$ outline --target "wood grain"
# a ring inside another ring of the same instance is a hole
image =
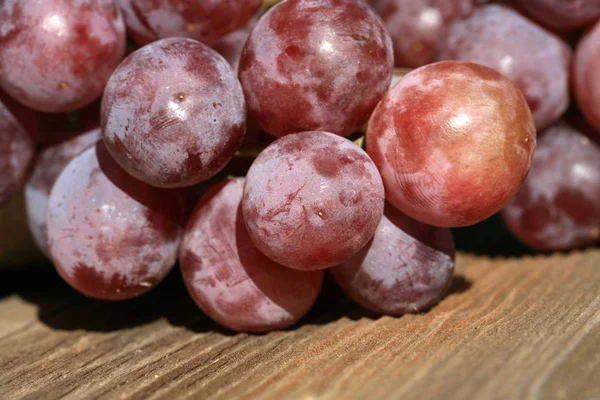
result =
[[[117,305],[85,299],[74,293],[49,270],[3,272],[0,287],[0,399],[236,399],[567,399],[600,400],[600,252],[595,250],[581,253],[496,260],[460,254],[457,275],[451,293],[429,313],[396,318],[371,316],[331,290],[326,291],[309,317],[295,328],[263,335],[234,334],[214,326],[189,300],[176,273],[147,296]]]

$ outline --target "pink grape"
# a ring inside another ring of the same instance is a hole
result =
[[[382,0],[376,3],[376,8],[385,22],[393,41],[395,65],[399,67],[415,68],[425,65],[434,61],[437,50],[437,44],[446,33],[449,24],[454,20],[469,15],[475,6],[476,0]]]
[[[99,97],[111,73],[121,60],[125,50],[125,28],[118,6],[111,0],[81,0],[74,2],[70,0],[8,0],[0,2],[0,84],[7,93],[20,102],[33,109],[49,112],[69,111],[83,107]]]
[[[214,186],[198,203],[186,226],[181,248],[181,270],[188,290],[198,305],[206,314],[219,323],[236,331],[259,332],[285,328],[299,321],[309,310],[317,298],[323,279],[323,271],[298,271],[284,267],[269,259],[256,248],[247,233],[240,207],[244,184],[244,178],[236,178]]]
[[[382,21],[370,6],[359,0],[286,0],[269,10],[259,21],[249,37],[240,59],[239,74],[250,112],[264,130],[277,137],[296,132],[315,130],[332,132],[344,136],[356,131],[367,119],[378,102],[389,87],[393,70],[393,55],[391,39]]]
[[[35,154],[35,144],[30,135],[23,126],[7,108],[1,100],[0,103],[0,207],[8,202],[21,188],[27,178],[28,173]]]
[[[248,171],[242,204],[245,220],[249,234],[256,246],[271,259],[287,267],[304,270],[323,269],[343,262],[362,248],[372,237],[382,216],[384,203],[384,192],[381,178],[373,162],[363,150],[348,140],[331,133],[321,132],[303,132],[282,137],[267,147],[256,159]]]
[[[47,243],[46,218],[50,193],[56,180],[66,165],[74,158],[86,149],[90,147],[100,140],[101,134],[98,127],[66,139],[41,151],[36,159],[32,173],[25,186],[25,208],[30,232],[36,244],[45,255],[49,256]]]
[[[574,86],[577,103],[588,121],[596,130],[600,131],[600,22],[598,22],[579,43],[576,52],[574,62]]]
[[[531,113],[521,92],[510,80],[492,69],[473,63],[447,61],[428,65],[412,71],[390,90],[375,110],[369,123],[366,138],[367,150],[381,173],[386,190],[386,198],[403,213],[426,224],[445,227],[454,227],[470,225],[485,219],[501,209],[516,192],[528,173],[536,143],[536,134]]]
[[[104,141],[115,160],[129,173],[136,178],[154,186],[170,188],[190,186],[208,179],[221,170],[229,161],[242,142],[246,124],[246,110],[242,89],[229,64],[218,53],[197,41],[184,38],[173,38],[158,41],[143,47],[131,54],[116,70],[107,84],[102,103],[101,120]]]
[[[58,272],[70,285],[87,296],[107,300],[120,300],[134,297],[146,292],[159,283],[175,264],[185,212],[184,192],[154,188],[132,178],[116,164],[101,142],[82,153],[70,162],[56,180],[48,202],[47,226],[48,246],[51,257]]]
[[[549,128],[540,135],[530,174],[517,194],[504,209],[502,213],[505,222],[510,231],[523,243],[536,250],[547,251],[568,250],[598,243],[600,238],[600,170],[600,147],[579,131],[561,121]]]
[[[596,0],[513,0],[513,4],[517,6],[519,10],[544,26],[554,31],[567,31],[584,27],[591,24],[600,19],[600,1]]]
[[[366,247],[342,264],[331,269],[334,278],[348,296],[367,309],[378,313],[390,315],[401,315],[405,313],[422,311],[435,304],[444,294],[450,285],[454,268],[455,251],[452,235],[449,229],[429,226],[411,219],[398,211],[390,205],[386,205],[384,215],[373,238]]]
[[[197,40],[210,45],[218,39],[227,34],[243,27],[258,12],[263,0],[120,0],[128,30],[131,35],[138,44],[144,45],[157,40],[172,37],[186,37]]]
[[[454,22],[449,28],[447,33],[439,44],[438,60],[459,60],[477,63],[494,69],[513,80],[523,92],[532,111],[537,130],[541,130],[560,118],[569,105],[569,74],[571,62],[571,52],[566,43],[510,9],[501,5],[491,4],[476,9],[470,17]]]

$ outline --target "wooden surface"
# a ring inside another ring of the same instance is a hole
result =
[[[460,254],[457,275],[450,294],[429,313],[396,318],[371,316],[331,292],[320,300],[316,308],[302,324],[290,330],[259,336],[232,333],[218,328],[203,316],[188,298],[176,273],[149,295],[122,304],[104,303],[81,298],[49,271],[2,272],[0,282],[0,399],[146,399],[217,399],[430,399],[600,399],[600,251],[563,255],[493,260]]]

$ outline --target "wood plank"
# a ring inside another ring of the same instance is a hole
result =
[[[308,318],[293,329],[261,335],[236,334],[217,327],[202,314],[189,299],[176,272],[150,294],[124,303],[106,303],[82,298],[65,285],[51,270],[4,271],[0,289],[0,398],[5,399],[167,399],[180,398],[317,399],[414,399],[433,398],[456,399],[600,399],[600,251],[594,250],[563,255],[494,259],[461,253],[452,292],[428,313],[395,318],[370,315],[333,291],[324,294]]]

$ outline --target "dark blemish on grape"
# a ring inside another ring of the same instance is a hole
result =
[[[186,97],[186,94],[181,92],[173,95],[173,99],[179,103],[184,101]]]
[[[291,46],[287,46],[285,49],[285,54],[289,57],[296,62],[300,61],[301,60],[306,56],[306,52],[298,46],[292,45]]]
[[[333,176],[339,173],[341,169],[336,160],[332,158],[330,154],[319,154],[319,155],[312,157],[312,163],[317,173],[324,176]]]

